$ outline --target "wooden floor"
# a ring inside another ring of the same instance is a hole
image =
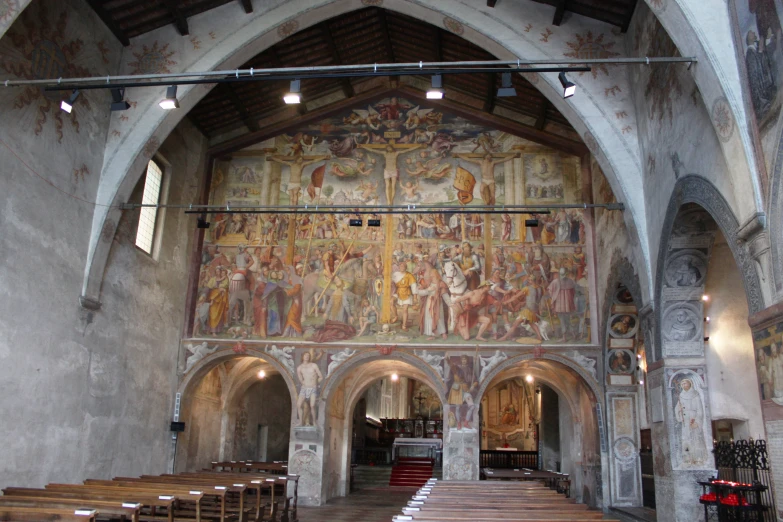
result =
[[[341,497],[330,500],[325,506],[308,508],[302,507],[298,509],[299,522],[391,522],[393,515],[401,515],[401,508],[406,505],[417,488],[379,488],[360,490],[345,497]],[[617,519],[617,515],[604,517],[610,519]]]

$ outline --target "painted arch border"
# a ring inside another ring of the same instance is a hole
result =
[[[670,254],[668,247],[674,224],[682,206],[689,203],[695,203],[702,207],[715,221],[730,247],[734,260],[742,276],[743,284],[750,314],[756,313],[764,309],[764,301],[759,278],[749,251],[748,244],[739,238],[739,223],[729,204],[712,182],[697,174],[690,174],[680,178],[675,185],[666,212],[660,239],[655,278],[655,312],[654,345],[656,360],[662,358],[662,334],[660,326],[663,318],[662,296],[665,264]]]

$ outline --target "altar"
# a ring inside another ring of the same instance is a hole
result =
[[[430,458],[437,463],[440,462],[442,453],[442,439],[438,438],[401,438],[399,437],[394,439],[392,450],[392,461],[396,462],[399,457],[415,457]]]

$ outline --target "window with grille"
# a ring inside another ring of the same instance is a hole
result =
[[[152,254],[158,209],[155,207],[142,207],[135,241],[136,245],[148,254]],[[156,205],[159,203],[163,173],[161,169],[154,161],[150,161],[147,168],[142,200],[142,205]]]

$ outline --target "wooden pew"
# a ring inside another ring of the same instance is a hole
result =
[[[3,490],[4,496],[0,498],[21,498],[63,500],[73,499],[88,505],[93,501],[102,501],[126,503],[139,503],[145,511],[149,511],[153,515],[141,514],[141,520],[160,520],[164,518],[153,513],[162,508],[167,513],[164,519],[173,522],[173,512],[174,504],[178,501],[175,497],[163,498],[158,494],[144,494],[136,492],[124,492],[120,494],[116,491],[105,493],[96,493],[85,490],[80,492],[51,490],[43,489],[10,487]]]
[[[403,514],[395,517],[394,521],[437,522],[453,521],[458,522],[527,522],[603,520],[603,513],[591,510],[584,504],[576,504],[573,499],[568,499],[549,489],[541,482],[512,482],[494,483],[488,488],[486,482],[470,481],[440,481],[430,480],[416,493],[406,507],[402,508]]]
[[[239,482],[227,479],[230,477],[220,477],[220,481],[214,477],[203,478],[194,476],[164,475],[146,475],[138,478],[128,477],[115,477],[110,483],[133,484],[142,486],[150,484],[180,486],[201,490],[206,492],[215,489],[225,490],[227,494],[221,502],[220,513],[229,515],[237,514],[241,522],[245,522],[248,514],[253,509],[247,507],[247,500],[246,496],[248,489],[257,493],[257,507],[261,506],[259,495],[262,488],[261,484],[246,480]],[[84,483],[102,484],[107,481],[88,480]],[[228,494],[234,494],[236,499],[229,498]],[[202,506],[202,517],[207,514]],[[255,519],[259,519],[257,509]]]
[[[90,510],[84,511],[84,514],[76,514],[76,510],[72,509],[62,509],[38,507],[20,507],[2,506],[0,509],[0,520],[15,522],[44,522],[48,521],[67,522],[95,522],[98,511]]]
[[[292,520],[297,520],[298,492],[298,486],[299,476],[295,474],[285,474],[285,475],[274,473],[274,472],[265,474],[257,471],[247,471],[243,472],[239,471],[228,471],[206,470],[198,473],[207,473],[224,474],[243,475],[250,473],[254,475],[262,475],[270,477],[281,478],[285,477],[287,483],[293,482],[293,495],[289,497],[288,492],[287,484],[282,488],[285,495],[286,502],[284,516],[290,512]],[[282,522],[286,522],[285,517]],[[280,473],[286,473],[285,470]],[[218,464],[222,463],[214,463]]]
[[[71,510],[82,509],[97,510],[99,520],[116,519],[120,518],[128,519],[132,522],[140,522],[141,503],[125,503],[113,501],[106,501],[59,498],[47,498],[3,495],[0,499],[0,509],[18,507],[33,507],[46,509],[51,508],[63,510]]]
[[[204,497],[208,495],[220,497],[225,497],[225,491],[203,491],[192,488],[184,488],[172,485],[171,486],[150,484],[142,486],[124,485],[117,484],[113,485],[105,485],[83,484],[79,485],[67,484],[48,484],[44,487],[48,490],[70,493],[78,493],[83,492],[108,495],[114,495],[115,500],[137,494],[149,496],[156,495],[162,500],[176,500],[166,518],[169,522],[178,521],[189,521],[201,522],[201,508]],[[182,502],[193,505],[195,512],[195,516],[188,516],[182,513],[177,513]],[[222,522],[226,521],[224,516]]]

